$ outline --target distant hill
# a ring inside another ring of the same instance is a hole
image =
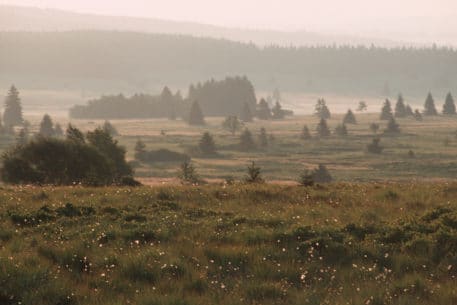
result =
[[[189,84],[214,78],[223,80],[226,76],[245,75],[250,79],[258,91],[269,90],[278,87],[285,91],[301,92],[391,95],[401,91],[405,94],[423,96],[430,90],[438,94],[444,94],[450,90],[457,93],[455,62],[457,51],[445,48],[419,49],[393,49],[354,47],[258,47],[252,44],[246,44],[224,40],[186,36],[117,32],[85,31],[48,33],[28,32],[0,32],[0,87],[4,88],[15,82],[19,88],[34,88],[50,90],[64,89],[103,93],[157,93],[166,85],[176,88],[188,88]]]
[[[260,45],[269,45],[274,44],[286,46],[294,45],[299,46],[333,45],[362,45],[369,46],[373,44],[386,47],[405,46],[404,42],[382,39],[367,38],[347,35],[327,35],[305,31],[298,31],[292,32],[265,30],[256,30],[229,28],[189,22],[180,22],[146,18],[120,17],[76,13],[52,9],[43,9],[30,7],[0,6],[0,31],[32,31],[36,32],[59,31],[90,30],[117,31],[125,31],[151,33],[174,34],[190,35],[199,37],[220,38],[243,42],[250,42]]]

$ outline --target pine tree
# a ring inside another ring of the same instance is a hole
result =
[[[378,131],[380,127],[379,124],[375,123],[371,123],[370,126],[370,130],[374,133],[376,134]]]
[[[181,180],[183,183],[187,183],[196,184],[200,182],[200,180],[195,168],[191,162],[190,161],[186,161],[181,164],[180,168],[180,172],[178,176]]]
[[[68,126],[66,130],[66,138],[67,140],[82,144],[85,143],[85,139],[84,135],[78,128],[74,127],[70,124],[68,124]]]
[[[431,93],[430,94],[429,92],[424,105],[424,109],[423,114],[429,116],[434,116],[438,114],[436,109],[435,106],[434,100]]]
[[[216,146],[213,138],[209,132],[205,132],[199,142],[199,144],[198,146],[201,152],[206,155],[212,155],[216,153]]]
[[[266,130],[263,126],[260,130],[259,139],[259,146],[263,148],[269,147],[268,146],[268,138]]]
[[[380,119],[383,120],[389,120],[393,117],[391,105],[390,101],[387,99],[386,99],[381,111],[381,114]]]
[[[303,186],[313,186],[314,184],[314,177],[312,172],[305,168],[300,174],[298,180],[299,184]]]
[[[224,121],[222,124],[222,127],[227,130],[231,132],[232,136],[233,135],[239,130],[243,127],[243,123],[235,116],[228,116]]]
[[[53,127],[53,123],[51,117],[47,114],[45,114],[40,124],[39,134],[44,137],[51,137],[55,135],[55,132]]]
[[[311,135],[308,127],[306,126],[308,125],[304,125],[304,126],[301,133],[300,137],[302,140],[306,140],[311,138]]]
[[[331,116],[330,112],[328,108],[324,99],[318,99],[318,100],[315,106],[315,115],[322,119],[329,119]]]
[[[191,125],[205,125],[204,117],[198,101],[194,101],[192,105],[189,113],[188,122]]]
[[[170,89],[166,86],[165,86],[162,91],[162,92],[160,96],[161,103],[166,107],[168,114],[168,119],[171,120],[175,120],[176,118],[176,110],[175,99]]]
[[[343,123],[346,124],[357,124],[355,116],[352,111],[353,110],[349,109],[346,114],[344,118],[343,119]]]
[[[399,124],[398,125],[394,118],[395,117],[391,117],[384,132],[384,133],[389,134],[395,134],[400,133],[400,129]]]
[[[365,101],[360,101],[358,105],[358,109],[357,107],[356,111],[361,112],[366,111],[367,109],[367,105]]]
[[[271,111],[268,104],[265,99],[262,98],[257,106],[257,117],[262,120],[267,120],[271,119],[272,116]]]
[[[417,109],[416,109],[414,113],[414,118],[418,121],[422,121],[423,119],[421,112]]]
[[[143,161],[145,158],[147,152],[145,143],[139,139],[138,139],[135,145],[134,150],[134,158],[139,161]]]
[[[19,92],[14,85],[11,87],[5,100],[5,109],[3,115],[3,122],[6,127],[12,127],[17,125],[21,125],[23,122],[22,109],[20,101]]]
[[[407,105],[406,108],[406,116],[409,117],[413,117],[414,115],[414,113],[410,105]]]
[[[443,106],[443,111],[441,112],[445,115],[455,115],[456,113],[456,109],[455,105],[454,100],[450,92],[449,92],[446,97],[445,102]]]
[[[281,103],[280,105],[279,101],[276,101],[275,105],[272,109],[272,115],[273,119],[283,119],[285,116],[284,110],[282,108]]]
[[[28,133],[25,127],[23,128],[21,128],[16,139],[16,141],[17,145],[22,146],[27,144],[29,140]]]
[[[246,128],[242,134],[240,136],[240,143],[239,145],[241,150],[247,151],[252,150],[256,148],[252,135],[252,133]]]
[[[347,136],[348,134],[347,128],[345,124],[344,123],[339,125],[335,128],[335,134],[339,136]]]
[[[54,127],[54,134],[55,136],[60,138],[64,136],[64,133],[60,124],[58,123],[56,123]]]
[[[319,137],[326,137],[330,136],[330,131],[327,125],[326,119],[322,118],[321,119],[317,126],[316,130]]]
[[[252,161],[251,165],[247,167],[247,175],[245,179],[246,182],[251,183],[262,183],[265,181],[264,180],[261,175],[261,168],[256,165],[254,161]]]
[[[332,181],[333,179],[330,174],[326,166],[322,164],[319,164],[317,168],[313,171],[313,180],[318,183],[328,183]]]
[[[402,118],[406,116],[406,107],[404,101],[404,100],[401,94],[399,94],[395,108],[395,117],[400,118]]]
[[[373,153],[378,154],[382,152],[383,148],[380,144],[380,138],[377,137],[372,140],[372,143],[368,144],[367,146],[367,150],[369,153]]]
[[[251,108],[248,103],[245,102],[241,111],[240,116],[241,121],[246,122],[251,122],[253,121],[253,117],[252,113]]]
[[[103,125],[102,129],[106,132],[110,134],[112,136],[117,136],[118,134],[118,132],[116,128],[107,120],[106,120]]]

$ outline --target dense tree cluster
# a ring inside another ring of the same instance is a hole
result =
[[[22,183],[41,184],[67,185],[80,183],[88,185],[99,185],[122,184],[126,179],[131,181],[132,170],[125,160],[125,149],[119,145],[111,136],[102,129],[98,128],[84,136],[82,132],[70,125],[67,131],[67,139],[59,139],[51,137],[38,137],[22,145],[18,145],[3,154],[2,158],[3,164],[1,175],[4,182],[16,184]]]
[[[286,91],[387,94],[394,89],[417,95],[433,83],[435,91],[456,90],[457,71],[454,67],[457,51],[452,48],[389,48],[354,46],[282,47],[276,46],[258,47],[254,45],[224,40],[170,35],[118,32],[91,31],[83,32],[69,32],[41,33],[12,33],[4,32],[0,34],[0,66],[4,75],[16,75],[25,81],[37,81],[35,75],[39,75],[41,84],[52,85],[54,89],[71,86],[75,89],[86,88],[108,91],[116,90],[120,85],[146,92],[151,90],[151,84],[159,78],[183,87],[195,77],[206,79],[228,73],[249,75],[258,89],[266,90],[270,88],[272,77]],[[212,115],[212,110],[205,108],[206,104],[202,99],[202,109]],[[240,115],[236,112],[223,115]],[[244,101],[231,101],[236,104]]]

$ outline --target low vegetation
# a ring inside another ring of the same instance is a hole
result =
[[[157,188],[4,187],[0,195],[3,203],[0,208],[0,304],[50,304],[347,304],[455,304],[457,300],[456,276],[457,272],[457,184],[379,184],[344,184],[316,185],[312,187],[251,184],[161,187]]]

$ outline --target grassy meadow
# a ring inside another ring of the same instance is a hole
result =
[[[255,185],[235,185],[177,186],[128,188],[38,187],[1,187],[0,200],[0,304],[110,304],[169,305],[216,304],[457,304],[457,183],[338,183],[324,186],[307,187],[265,184]]]
[[[234,135],[220,127],[224,118],[206,118],[207,125],[202,127],[193,127],[180,120],[170,121],[165,119],[147,120],[115,120],[111,121],[121,135],[116,137],[126,148],[128,160],[134,159],[134,147],[137,140],[141,139],[146,145],[148,150],[165,148],[189,154],[202,178],[212,181],[219,181],[229,177],[242,180],[249,162],[254,161],[262,167],[264,177],[270,181],[285,183],[294,183],[300,171],[306,167],[311,169],[322,163],[326,165],[335,179],[341,181],[421,180],[454,179],[457,173],[457,163],[455,159],[457,152],[457,117],[426,117],[420,122],[410,118],[398,119],[402,133],[395,136],[384,136],[383,131],[388,122],[379,120],[379,114],[356,113],[357,125],[347,125],[349,135],[344,137],[333,135],[328,138],[304,140],[300,139],[301,130],[306,123],[314,137],[318,119],[312,115],[299,115],[279,121],[257,121],[246,124],[257,140],[260,128],[265,127],[268,134],[274,137],[267,148],[246,152],[240,151],[237,147],[240,131]],[[173,163],[144,163],[135,168],[136,176],[146,184],[154,184],[162,182],[175,182],[179,164]],[[209,157],[200,155],[196,148],[201,135],[208,130],[214,137],[218,150],[218,155]],[[384,151],[380,154],[369,154],[366,148],[375,135],[368,126],[375,121],[380,124],[379,134]],[[73,120],[72,123],[83,130],[90,130],[104,123],[101,121]],[[332,131],[342,120],[343,114],[334,114],[327,124]],[[32,131],[37,131],[41,116],[28,116],[32,124]],[[69,122],[67,118],[55,116],[53,120],[64,126]],[[414,152],[414,158],[409,155],[410,149]]]

